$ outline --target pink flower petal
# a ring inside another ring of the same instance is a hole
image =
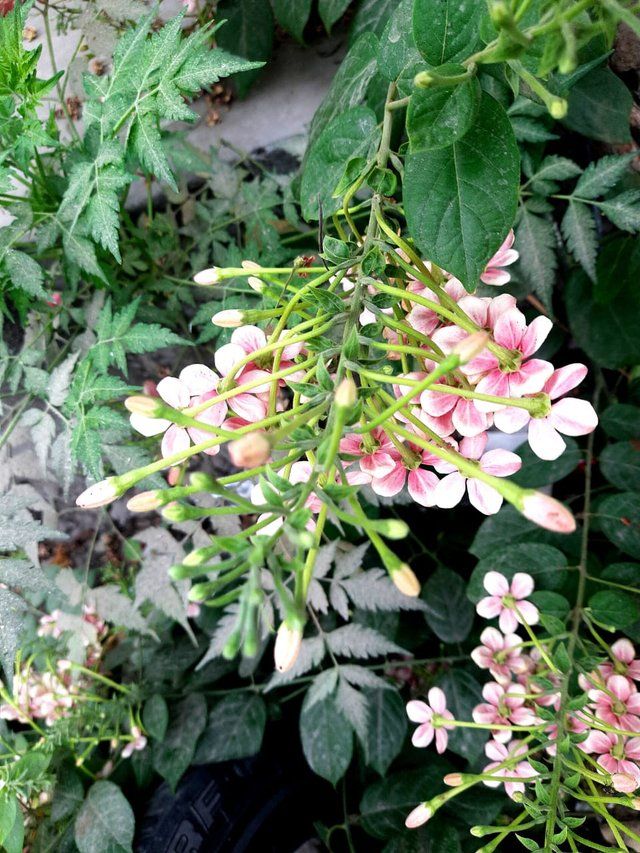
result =
[[[547,316],[539,315],[528,326],[521,340],[521,351],[525,357],[528,357],[537,351],[547,338],[553,327],[552,321]]]
[[[494,338],[497,343],[509,349],[517,349],[519,346],[526,329],[526,320],[524,315],[518,308],[512,308],[500,315],[497,320],[494,327]]]
[[[489,740],[485,746],[485,753],[493,762],[502,763],[506,758],[507,760],[509,754],[505,745],[494,740]]]
[[[507,596],[510,592],[510,587],[509,582],[504,575],[496,571],[489,571],[484,575],[483,582],[484,589],[491,595],[496,596]]]
[[[528,598],[533,591],[535,586],[533,577],[527,573],[517,572],[513,576],[510,587],[510,592],[516,600]]]
[[[435,730],[435,741],[436,749],[437,753],[441,754],[445,752],[447,748],[448,742],[448,733],[443,728],[439,728]]]
[[[473,400],[459,398],[452,415],[452,421],[455,428],[463,437],[474,437],[482,433],[488,428],[489,422],[486,414],[479,411]]]
[[[502,635],[496,628],[489,626],[484,629],[480,635],[480,639],[484,646],[493,651],[501,651],[504,647],[504,641],[505,639]]]
[[[492,515],[497,513],[500,509],[503,502],[503,498],[496,489],[474,478],[470,478],[467,483],[468,494],[470,503],[480,512],[486,515]]]
[[[186,366],[180,373],[179,376],[180,381],[187,387],[188,391],[191,396],[198,396],[216,388],[219,378],[216,373],[204,364],[194,364]]]
[[[380,496],[391,497],[399,493],[402,489],[405,483],[406,475],[406,469],[399,462],[396,467],[388,474],[381,478],[373,478],[371,485],[373,491]]]
[[[476,612],[481,616],[488,619],[497,617],[503,611],[503,605],[500,597],[494,596],[488,596],[481,599],[476,606]]]
[[[551,461],[557,459],[563,452],[566,447],[566,444],[551,422],[548,416],[547,418],[533,419],[529,422],[528,435],[528,439],[530,447],[537,456],[542,459]]]
[[[500,286],[507,284],[510,281],[511,277],[507,271],[494,267],[492,268],[488,268],[480,275],[480,279],[485,285]]]
[[[549,377],[553,371],[553,365],[546,361],[532,358],[525,362],[517,373],[511,374],[511,390],[512,394],[521,396],[527,394],[534,394],[540,392]]]
[[[172,424],[165,433],[161,445],[161,453],[164,458],[186,450],[190,447],[190,437],[185,429]]]
[[[172,425],[170,420],[159,418],[152,418],[142,415],[136,413],[132,413],[129,418],[131,426],[138,432],[147,437],[158,435],[166,431]]]
[[[267,407],[266,403],[254,395],[249,393],[245,393],[229,398],[227,402],[230,408],[240,417],[251,423],[257,422],[265,418]]]
[[[398,463],[390,453],[380,451],[376,451],[375,453],[363,456],[360,460],[360,468],[366,473],[375,478],[383,478],[393,471]]]
[[[410,700],[406,706],[406,712],[410,721],[417,723],[422,723],[430,721],[433,715],[432,709],[423,701],[415,700]]]
[[[465,437],[460,443],[459,448],[460,453],[469,459],[478,460],[482,457],[488,441],[488,437],[486,433],[481,433],[477,435]]]
[[[629,664],[635,659],[635,649],[631,641],[625,638],[618,639],[611,647],[611,650],[615,658],[624,663]]]
[[[227,376],[236,365],[245,358],[246,353],[242,347],[233,343],[229,343],[222,346],[215,351],[214,362],[217,369],[221,376]]]
[[[514,453],[501,449],[494,449],[485,453],[480,460],[480,466],[483,471],[494,476],[501,477],[509,476],[518,471],[521,467],[522,463],[520,458]]]
[[[544,386],[544,390],[553,400],[563,396],[581,383],[587,374],[588,370],[584,364],[578,363],[574,363],[555,370]]]
[[[439,417],[451,411],[457,405],[459,398],[455,395],[427,389],[420,396],[420,404],[422,409],[429,415],[433,417]]]
[[[565,398],[553,404],[549,418],[554,427],[564,435],[579,436],[593,432],[598,423],[598,417],[592,405],[587,401],[574,398]]]
[[[451,508],[459,503],[465,494],[466,482],[465,478],[457,472],[448,475],[441,479],[437,485],[435,493],[436,505],[441,508]]]
[[[607,681],[607,690],[614,694],[619,699],[624,702],[628,699],[632,691],[631,685],[628,679],[621,675],[612,675]]]
[[[500,614],[499,619],[499,627],[504,634],[516,632],[518,625],[517,617],[513,611],[505,608]]]
[[[466,296],[459,300],[458,305],[472,321],[473,320],[480,328],[486,328],[488,321],[488,300],[474,296]]]
[[[442,715],[446,709],[446,697],[441,688],[433,687],[428,691],[428,702],[435,713]]]
[[[509,375],[496,368],[490,372],[481,379],[478,383],[475,390],[480,394],[502,397],[510,397],[510,380]],[[476,407],[482,412],[492,412],[502,409],[502,404],[479,400],[474,400]]]
[[[416,729],[412,737],[412,743],[415,747],[422,748],[426,747],[433,741],[435,730],[429,723],[424,723]]]
[[[174,377],[166,377],[158,383],[157,388],[158,393],[163,400],[170,406],[177,409],[182,409],[188,407],[190,400],[190,396],[188,388],[181,380]]]
[[[531,419],[529,412],[526,409],[513,406],[506,406],[494,414],[494,425],[500,431],[508,434],[512,434],[522,429],[528,424]]]
[[[519,601],[517,606],[519,612],[517,617],[518,621],[523,620],[526,625],[534,625],[538,623],[539,619],[539,611],[531,602],[525,601]]]
[[[435,493],[439,480],[435,473],[419,468],[409,472],[407,480],[408,491],[413,500],[421,506],[430,507],[434,506],[436,500]]]
[[[235,329],[231,336],[231,343],[235,344],[241,347],[247,355],[264,347],[267,343],[265,334],[261,329],[253,325],[247,325]]]

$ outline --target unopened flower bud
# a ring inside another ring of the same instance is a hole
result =
[[[221,280],[220,271],[219,267],[211,267],[213,268],[206,269],[199,272],[193,277],[195,283],[202,286],[210,286],[216,284]]]
[[[358,396],[357,386],[353,380],[349,378],[345,378],[340,382],[335,391],[334,397],[334,401],[337,407],[345,409],[350,409],[354,407],[357,402]]]
[[[459,356],[461,364],[466,364],[481,353],[485,348],[489,340],[489,335],[483,331],[479,331],[471,334],[455,345],[453,351]]]
[[[415,76],[413,81],[415,86],[419,88],[426,88],[433,84],[434,78],[428,71],[422,71]]]
[[[195,488],[202,491],[208,491],[215,483],[212,477],[204,472],[197,471],[190,474],[189,479],[190,485]]]
[[[416,828],[427,822],[433,816],[433,809],[426,803],[421,803],[409,813],[405,821],[405,826],[410,829]]]
[[[375,530],[387,539],[396,540],[405,539],[409,532],[409,528],[405,521],[398,519],[382,519],[377,521],[375,528]]]
[[[453,772],[445,775],[443,779],[445,784],[451,787],[457,787],[461,785],[463,781],[463,777],[461,773]]]
[[[134,495],[127,503],[127,508],[132,512],[146,512],[154,510],[163,504],[156,490],[150,490]]]
[[[255,291],[261,294],[265,289],[265,283],[261,279],[254,276],[249,276],[247,280],[248,285]]]
[[[404,563],[400,568],[392,572],[391,579],[400,592],[407,596],[416,597],[420,594],[421,586],[415,574],[408,564]]]
[[[549,100],[548,107],[549,111],[552,117],[559,120],[565,117],[568,111],[568,104],[567,100],[559,97],[554,97]]]
[[[173,502],[165,506],[162,512],[162,516],[167,520],[175,522],[181,522],[186,520],[190,517],[189,512],[190,508],[181,503]]]
[[[275,643],[274,654],[275,667],[280,672],[286,672],[293,666],[299,654],[302,641],[302,630],[299,626],[291,627],[284,621],[280,626],[278,630]]]
[[[127,397],[124,402],[125,408],[132,413],[151,418],[155,418],[160,417],[165,407],[164,403],[158,398],[150,397],[139,395]]]
[[[561,503],[555,499],[540,492],[531,492],[525,495],[522,505],[522,514],[529,520],[550,531],[564,533],[572,533],[576,528],[576,521],[571,512]]]
[[[83,509],[92,509],[107,505],[114,501],[122,493],[116,483],[116,478],[110,477],[91,486],[82,492],[76,499],[76,504]]]
[[[242,326],[244,322],[244,313],[236,309],[225,309],[215,314],[212,318],[212,323],[217,326],[223,328],[236,328]]]
[[[243,260],[241,263],[242,268],[246,270],[251,270],[258,271],[262,268],[257,262],[250,260]]]
[[[263,464],[269,459],[271,452],[271,443],[266,433],[262,430],[257,430],[231,442],[228,448],[230,459],[235,466],[241,468],[253,468]]]

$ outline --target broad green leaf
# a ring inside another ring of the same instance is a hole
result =
[[[225,25],[216,32],[216,43],[222,48],[250,60],[267,61],[270,57],[272,52],[274,32],[273,14],[269,0],[222,0],[217,5],[216,13],[218,20],[226,20]],[[242,72],[233,77],[240,97],[244,97],[260,72],[256,69]]]
[[[423,587],[421,595],[426,604],[425,617],[426,622],[440,640],[446,643],[453,643],[462,642],[468,635],[474,619],[474,609],[466,595],[466,586],[461,577],[449,569],[441,567],[436,570]]]
[[[389,81],[396,81],[406,69],[411,68],[417,71],[420,66],[424,67],[424,62],[414,43],[411,14],[413,0],[402,0],[389,19],[380,38],[380,49],[378,57],[378,70]]]
[[[80,853],[125,853],[131,851],[135,825],[134,815],[130,805],[118,786],[110,781],[98,781],[91,786],[75,820],[75,841]]]
[[[263,699],[257,695],[232,694],[224,698],[213,706],[209,713],[207,724],[198,742],[194,763],[199,764],[243,758],[257,753],[260,749],[266,722],[266,706]]]
[[[273,9],[276,20],[280,26],[295,37],[300,42],[304,42],[303,33],[311,11],[312,0],[272,0]]]
[[[572,195],[582,199],[595,199],[600,197],[617,184],[629,170],[630,162],[634,155],[633,153],[628,155],[611,155],[605,156],[589,164],[577,182]]]
[[[412,153],[427,150],[447,147],[462,138],[472,126],[480,106],[481,94],[480,84],[476,78],[472,78],[456,87],[436,87],[424,89],[416,89],[411,96],[407,113],[407,129]]]
[[[3,841],[3,848],[6,853],[22,853],[24,845],[25,827],[25,821],[21,809],[17,808],[13,825],[9,832],[5,837]]]
[[[533,602],[538,608],[543,617],[551,616],[564,622],[570,610],[571,605],[565,597],[555,592],[544,590],[539,590],[532,593],[529,600]]]
[[[598,457],[602,473],[607,480],[621,490],[640,491],[640,450],[634,441],[626,441],[607,445]]]
[[[174,791],[178,782],[191,763],[195,752],[197,742],[205,727],[207,718],[207,710],[206,701],[202,695],[193,693],[187,696],[172,710],[169,726],[162,742],[155,742],[153,746],[153,767],[169,784]]]
[[[379,37],[396,7],[399,0],[360,0],[349,31],[349,45],[355,44],[363,34],[372,34]]]
[[[448,709],[452,712],[455,718],[461,720],[472,720],[472,709],[482,700],[481,685],[473,676],[461,669],[451,669],[439,678],[437,684],[444,692],[446,696]],[[482,753],[486,738],[486,733],[481,730],[459,727],[449,733],[448,749],[471,762],[476,761]]]
[[[413,13],[413,28],[415,43],[418,49],[429,63],[434,66],[465,59],[473,54],[479,41],[479,30],[481,18],[486,11],[483,3],[479,3],[474,0],[414,0]]]
[[[366,688],[365,693],[368,700],[369,718],[365,747],[366,763],[382,776],[385,775],[391,763],[401,751],[407,731],[408,725],[404,702],[397,691],[393,689],[374,689]]]
[[[519,178],[519,156],[516,142],[504,109],[488,95],[483,94],[478,115],[472,127],[463,138],[448,148],[408,155],[404,174],[405,208],[410,233],[425,256],[459,279],[468,290],[474,290],[487,263],[506,237],[516,215]]]
[[[597,507],[596,516],[603,532],[612,543],[623,552],[635,558],[640,558],[640,495],[628,492],[608,496]]]
[[[166,701],[160,694],[154,694],[144,704],[142,715],[142,721],[145,729],[154,740],[162,741],[164,739],[169,721],[169,713]]]
[[[640,407],[627,404],[615,403],[605,409],[599,416],[600,427],[611,437],[620,440],[625,440],[630,441],[640,439]]]
[[[561,224],[562,232],[564,238],[570,251],[593,281],[596,277],[597,234],[593,214],[587,205],[571,200],[568,205]]]
[[[592,70],[575,84],[568,93],[568,113],[563,121],[570,129],[590,138],[609,143],[625,143],[631,141],[629,119],[633,101],[631,94],[625,84],[606,66]]]
[[[640,228],[640,190],[630,190],[612,198],[598,203],[599,210],[616,226],[622,230],[632,232],[637,232]]]
[[[596,265],[596,271],[597,277],[594,290],[594,297],[598,303],[608,303],[621,292],[627,290],[632,283],[640,278],[640,241],[628,238],[620,234],[616,234],[613,238],[605,241],[599,254]]]
[[[376,838],[387,839],[404,830],[404,822],[407,815],[419,802],[430,799],[443,788],[442,777],[452,767],[444,759],[431,754],[428,761],[419,768],[392,774],[366,788],[360,802],[360,820],[365,831]]]
[[[377,63],[378,40],[371,33],[367,33],[357,40],[343,60],[324,99],[316,111],[310,127],[307,151],[303,165],[303,176],[309,154],[319,136],[324,133],[327,127],[335,118],[363,101],[370,82],[376,71]]]
[[[570,535],[553,533],[544,530],[526,519],[513,506],[507,505],[502,508],[498,514],[486,518],[482,523],[469,549],[472,554],[480,559],[487,557],[503,548],[506,542],[512,545],[523,543],[542,543],[551,545],[562,550],[574,559],[578,557],[580,552],[580,533],[576,532]],[[480,598],[481,588],[478,592]]]
[[[603,590],[596,593],[589,599],[588,604],[594,618],[600,623],[613,629],[622,630],[640,620],[640,606],[638,599],[629,594],[619,590]]]
[[[73,767],[63,764],[57,772],[50,817],[56,822],[72,815],[79,809],[84,800],[84,787],[78,774]]]
[[[566,449],[559,458],[551,462],[543,460],[536,456],[528,445],[518,449],[517,453],[522,460],[522,468],[512,477],[513,481],[526,488],[540,488],[556,482],[567,476],[576,469],[582,458],[581,450],[573,438],[565,437]]]
[[[454,825],[443,814],[432,819],[425,825],[417,829],[406,830],[400,835],[390,840],[384,848],[383,853],[463,853],[460,841],[458,828]]]
[[[576,271],[568,280],[565,290],[565,298],[570,327],[579,346],[597,363],[603,367],[617,368],[640,363],[640,337],[637,332],[640,327],[640,288],[624,286],[622,290],[605,303],[596,303],[593,298],[593,288],[583,271]]]
[[[475,603],[488,594],[483,587],[484,576],[490,571],[500,572],[510,581],[516,572],[524,572],[532,575],[536,588],[557,589],[563,586],[567,564],[567,559],[561,551],[549,545],[534,543],[522,543],[513,545],[505,545],[480,561],[472,572],[467,591],[468,597]]]
[[[309,706],[303,705],[300,717],[300,734],[304,754],[309,765],[315,773],[335,785],[345,773],[350,763],[353,749],[353,732],[351,726],[336,706],[334,699],[329,695]]]
[[[350,3],[350,0],[319,0],[318,7],[318,12],[327,33],[330,33],[333,26],[342,16],[345,12]]]
[[[532,290],[541,298],[545,305],[550,305],[557,264],[557,242],[553,222],[549,219],[534,214],[526,204],[519,207],[518,223],[516,229],[516,242],[520,256],[516,269]]]
[[[353,107],[330,122],[309,150],[302,178],[300,194],[303,216],[307,219],[318,219],[320,205],[324,216],[329,215],[339,208],[341,201],[333,198],[333,191],[350,159],[357,156],[366,156],[375,149],[379,138],[379,132],[375,115],[368,107]]]

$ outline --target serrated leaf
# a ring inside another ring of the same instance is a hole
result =
[[[363,747],[367,742],[369,715],[367,697],[353,687],[344,679],[340,677],[334,699],[336,707],[351,725]]]
[[[588,206],[572,199],[569,203],[561,223],[562,233],[569,249],[575,258],[585,270],[593,281],[596,277],[596,270],[595,265],[597,250],[597,239],[594,218]]]
[[[115,626],[123,627],[142,634],[153,635],[145,619],[140,612],[136,610],[133,602],[113,583],[87,590],[87,603],[93,606],[99,617]]]
[[[369,702],[369,722],[367,739],[365,743],[365,753],[367,765],[371,767],[383,777],[386,773],[391,763],[401,750],[406,736],[408,725],[404,702],[395,689],[365,689]]]
[[[573,193],[574,196],[585,199],[595,199],[600,197],[615,186],[629,169],[630,160],[634,157],[634,153],[625,155],[607,155],[589,164],[575,186]]]
[[[337,708],[331,696],[309,706],[305,702],[300,717],[300,733],[304,754],[312,770],[318,775],[334,784],[344,775],[350,763],[353,749],[353,735],[351,726]]]
[[[381,656],[387,654],[407,654],[406,650],[389,640],[376,630],[365,626],[353,623],[334,630],[325,635],[326,643],[335,655],[364,658]]]
[[[143,168],[165,182],[177,193],[178,188],[166,156],[162,147],[160,133],[156,124],[156,119],[151,115],[138,113],[131,130],[130,137],[131,145]]]
[[[41,266],[29,255],[24,252],[13,249],[6,249],[1,260],[12,284],[32,296],[40,298],[46,298],[46,293],[43,288],[44,278],[44,272]]]
[[[377,568],[362,572],[353,576],[339,581],[341,586],[347,593],[355,606],[363,610],[374,611],[427,610],[424,602],[419,598],[412,598],[401,593],[393,583],[385,570]]]
[[[79,353],[72,353],[59,365],[51,372],[47,388],[47,393],[49,401],[53,406],[59,407],[64,403],[68,395],[71,378]]]
[[[610,199],[598,203],[599,208],[604,215],[616,226],[622,230],[632,232],[636,232],[640,230],[640,190],[630,190]]]
[[[27,604],[21,597],[9,590],[0,588],[0,661],[4,674],[4,679],[10,692],[13,690],[13,679],[14,663],[17,651],[20,645],[20,639],[22,632]]]
[[[531,213],[527,206],[520,207],[518,223],[516,227],[516,239],[520,256],[517,269],[532,289],[542,300],[546,305],[550,305],[557,264],[557,257],[556,253],[557,243],[553,223],[549,220]]]

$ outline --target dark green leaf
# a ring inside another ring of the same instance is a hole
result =
[[[207,724],[198,743],[194,763],[201,764],[243,758],[255,754],[260,750],[266,721],[266,707],[263,699],[257,695],[230,694],[215,704],[210,711]]]
[[[640,495],[629,492],[608,496],[598,506],[597,515],[601,528],[609,540],[623,552],[635,558],[640,558]]]
[[[378,67],[381,74],[389,81],[396,81],[406,69],[413,68],[416,72],[424,63],[421,56],[414,44],[412,22],[412,11],[413,0],[402,0],[390,17],[380,38],[380,50],[378,58]]]
[[[301,182],[301,200],[303,215],[306,219],[318,219],[321,204],[323,216],[330,214],[339,208],[341,201],[333,198],[333,190],[340,178],[348,161],[355,156],[367,156],[377,145],[379,134],[376,117],[372,110],[364,106],[350,109],[330,122],[320,134],[310,149],[307,158]]]
[[[611,155],[605,156],[589,164],[577,182],[572,194],[582,199],[595,199],[600,197],[617,184],[629,170],[630,161],[634,157],[634,153],[626,155]]]
[[[170,716],[170,723],[163,742],[154,742],[153,749],[153,767],[169,784],[174,791],[179,780],[191,763],[196,748],[196,744],[205,726],[207,713],[206,702],[203,696],[199,694],[190,694],[175,707]]]
[[[462,642],[467,636],[471,628],[474,617],[474,609],[466,595],[466,585],[460,576],[448,569],[441,567],[432,575],[423,587],[421,595],[427,606],[424,619],[440,640],[446,643],[453,643]]]
[[[621,490],[640,491],[640,449],[635,442],[630,441],[610,444],[604,448],[599,458],[600,465],[602,473],[607,480]]]
[[[350,725],[337,707],[333,698],[328,696],[309,706],[304,705],[300,717],[300,734],[304,753],[309,765],[314,772],[335,785],[345,773],[351,761],[353,746],[353,732]]]
[[[484,4],[471,0],[414,0],[413,15],[413,28],[415,43],[418,49],[431,65],[438,66],[448,62],[459,61],[472,55],[478,43],[480,22],[485,11]]]
[[[640,408],[629,404],[614,403],[605,409],[600,415],[600,425],[610,437],[620,440],[626,440],[630,441],[640,439]]]
[[[272,0],[273,10],[277,21],[280,26],[295,37],[300,42],[304,42],[303,33],[311,11],[312,0]]]
[[[622,230],[633,232],[640,230],[640,190],[630,190],[615,197],[599,203],[599,209],[612,223]]]
[[[365,789],[360,804],[362,827],[372,836],[383,839],[390,838],[403,830],[406,816],[419,802],[431,799],[442,787],[442,777],[450,767],[443,759],[431,755],[421,768],[392,774]]]
[[[557,241],[553,222],[549,219],[534,214],[528,205],[520,206],[518,222],[516,229],[516,242],[520,256],[516,269],[529,286],[542,300],[546,305],[550,305],[557,264]]]
[[[609,143],[625,143],[631,141],[629,122],[630,113],[633,101],[628,88],[609,68],[601,67],[592,70],[575,84],[570,90],[568,98],[568,112],[564,122],[570,129],[590,138]]]
[[[407,115],[407,131],[412,152],[447,147],[463,137],[472,126],[480,105],[481,93],[480,84],[475,77],[457,86],[418,89],[411,95]]]
[[[579,532],[569,535],[552,533],[543,529],[524,518],[514,507],[509,505],[502,508],[498,514],[486,518],[482,523],[469,549],[471,553],[480,559],[487,557],[503,548],[506,542],[512,544],[532,542],[549,544],[575,557],[580,554],[580,536]]]
[[[530,600],[538,607],[539,611],[547,617],[550,616],[563,622],[568,614],[571,606],[565,597],[554,592],[543,590],[535,590],[530,597]]]
[[[404,702],[397,691],[393,689],[374,689],[366,688],[365,693],[368,700],[369,716],[365,749],[367,765],[376,770],[381,776],[385,775],[391,763],[400,752],[407,732],[408,725]]]
[[[593,617],[600,623],[613,629],[623,630],[640,619],[640,606],[638,599],[620,590],[603,590],[593,595],[589,600],[588,605],[592,612]]]
[[[319,0],[318,7],[319,14],[328,34],[337,20],[343,15],[350,3],[350,0]]]
[[[574,471],[582,459],[582,454],[575,440],[567,436],[565,439],[566,449],[559,458],[551,462],[539,459],[528,445],[518,449],[518,454],[522,460],[522,468],[512,477],[513,481],[526,488],[539,488],[559,481]]]
[[[358,7],[350,28],[349,39],[350,44],[355,44],[363,34],[381,35],[388,21],[390,16],[397,6],[398,0],[360,0]]]
[[[92,785],[75,821],[75,841],[80,853],[126,853],[132,849],[135,823],[133,811],[118,786],[108,781],[99,781]]]
[[[169,720],[169,714],[167,704],[164,698],[158,694],[154,694],[144,704],[142,715],[142,721],[145,728],[151,737],[158,741],[162,741],[166,733]]]
[[[217,5],[216,12],[218,20],[226,20],[225,24],[216,34],[216,40],[219,47],[250,60],[266,61],[271,55],[272,51],[274,31],[273,14],[269,0],[220,0]],[[261,71],[255,69],[236,74],[234,80],[240,97],[244,97]]]
[[[490,571],[496,571],[504,575],[510,580],[516,572],[526,572],[534,578],[536,588],[557,589],[563,585],[567,566],[567,559],[561,551],[549,545],[534,543],[523,543],[521,544],[503,546],[478,563],[470,577],[467,593],[470,599],[474,602],[487,595],[483,585],[484,575]]]
[[[405,170],[405,207],[409,230],[426,257],[460,279],[468,290],[475,290],[481,273],[508,233],[516,214],[519,177],[519,156],[517,146],[504,109],[488,95],[483,94],[478,116],[472,127],[463,138],[448,148],[408,155]],[[428,196],[429,204],[423,202]]]
[[[596,276],[596,268],[595,263],[597,251],[597,240],[595,224],[592,212],[587,205],[571,200],[568,205],[561,224],[562,233],[570,251],[593,281]]]

